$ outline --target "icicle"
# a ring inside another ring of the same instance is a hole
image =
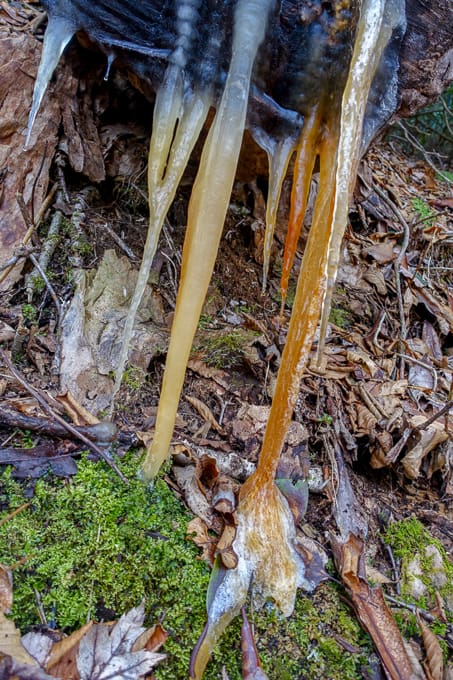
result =
[[[145,290],[163,223],[174,197],[183,173],[206,118],[212,99],[211,89],[207,88],[204,92],[188,92],[184,95],[185,86],[182,69],[185,65],[197,16],[196,12],[197,2],[188,0],[178,6],[177,26],[180,33],[162,84],[157,93],[154,111],[153,127],[148,160],[148,183],[149,223],[148,232],[136,285],[125,323],[109,415],[113,413],[115,397],[121,385],[125,368],[136,315]]]
[[[320,332],[316,362],[320,363],[323,352],[332,296],[339,264],[341,244],[347,223],[350,196],[353,190],[360,156],[363,121],[371,83],[382,55],[392,34],[393,12],[394,0],[390,0],[387,7],[385,0],[364,0],[362,7],[352,59],[347,81],[343,94],[341,116],[335,201],[332,222],[328,261],[326,273],[327,278],[325,295],[322,306]],[[389,13],[391,20],[385,21],[385,9]]]
[[[104,76],[104,81],[108,81],[110,74],[111,68],[116,57],[115,53],[113,51],[109,51],[107,55],[107,63],[106,70]]]
[[[296,148],[303,118],[295,112],[280,107],[271,97],[260,91],[256,87],[252,87],[251,96],[252,104],[249,108],[248,121],[248,127],[256,143],[266,152],[269,166],[269,175],[268,192],[266,204],[266,228],[264,241],[263,262],[263,274],[262,291],[266,291],[272,245],[281,191],[291,157]]]
[[[290,272],[293,264],[296,250],[303,223],[315,161],[319,151],[319,145],[322,134],[321,123],[321,106],[318,101],[306,117],[297,150],[291,197],[290,214],[284,252],[280,287],[281,293],[281,308],[282,314],[286,301]]]
[[[334,126],[324,131],[320,144],[320,184],[312,223],[304,253],[286,342],[277,379],[272,405],[257,469],[241,490],[241,496],[246,494],[256,484],[269,484],[273,478],[298,395],[300,380],[307,361],[321,311],[326,315],[329,301],[325,292],[333,285],[338,264],[338,253],[346,222],[350,192],[355,176],[360,144],[364,110],[372,77],[384,45],[380,44],[379,37],[384,8],[384,0],[364,0],[361,11],[353,55],[346,86],[343,95],[339,138]]]
[[[29,145],[32,129],[43,98],[51,78],[65,48],[77,30],[73,23],[63,18],[50,16],[44,39],[42,53],[34,89],[32,107],[29,116],[25,146],[26,149]]]
[[[183,255],[181,278],[158,411],[154,438],[145,460],[142,473],[146,480],[151,481],[168,455],[187,363],[202,307],[213,269],[234,179],[241,145],[246,116],[251,73],[257,50],[264,37],[268,16],[274,0],[239,0],[235,11],[231,62],[221,102],[204,146],[189,206],[188,223]]]

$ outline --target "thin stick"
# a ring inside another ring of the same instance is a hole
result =
[[[375,191],[391,210],[395,214],[403,229],[403,240],[401,244],[399,253],[394,262],[395,278],[395,284],[398,302],[398,306],[400,321],[400,354],[403,355],[404,342],[407,336],[407,329],[401,283],[400,271],[400,267],[404,258],[409,243],[410,233],[409,226],[401,212],[396,205],[385,192],[380,189],[376,184],[369,185],[364,178],[360,174],[360,179],[369,190]],[[405,364],[404,357],[401,357],[401,361],[399,369],[400,377],[403,380],[405,371]]]
[[[129,484],[128,480],[119,469],[117,465],[111,460],[102,449],[67,422],[60,416],[54,412],[46,401],[35,388],[32,387],[22,376],[12,363],[4,350],[0,349],[0,356],[7,367],[11,372],[15,378],[36,400],[44,411],[64,427],[77,439],[81,441],[85,444],[106,462],[116,473],[125,484]]]
[[[443,415],[447,413],[453,406],[453,400],[449,400],[443,407],[429,418],[422,424],[414,427],[412,431],[416,432],[424,430],[427,428],[439,418]]]
[[[22,505],[10,513],[5,517],[0,520],[0,527],[2,526],[9,521],[18,514],[30,506],[30,502],[27,502]]]

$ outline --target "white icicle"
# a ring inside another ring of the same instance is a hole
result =
[[[25,146],[26,149],[29,144],[32,130],[38,111],[51,78],[65,48],[75,33],[76,29],[73,24],[65,19],[57,17],[49,17],[49,21],[44,38],[42,54],[35,83],[32,106],[29,116]]]

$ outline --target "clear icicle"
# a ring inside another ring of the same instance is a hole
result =
[[[262,289],[264,294],[266,289],[269,270],[271,252],[281,191],[291,157],[295,149],[295,143],[290,137],[276,143],[272,150],[268,151],[269,173],[269,178],[268,193],[266,207],[266,225],[263,255],[263,278]]]
[[[121,385],[126,363],[136,315],[146,286],[164,220],[173,200],[182,176],[207,115],[211,101],[210,93],[192,93],[186,96],[186,101],[183,108],[183,86],[178,67],[171,65],[168,70],[168,76],[157,94],[153,125],[153,132],[150,144],[148,172],[149,222],[148,232],[136,285],[126,319],[110,409],[110,415],[114,407],[114,399]]]
[[[155,477],[162,463],[168,455],[188,358],[215,261],[234,179],[241,145],[247,110],[251,73],[257,50],[264,37],[269,13],[274,0],[239,0],[235,12],[231,61],[222,98],[202,152],[199,169],[190,200],[187,231],[184,245],[181,278],[158,411],[154,439],[148,451],[143,468],[143,477],[149,481]]]
[[[364,0],[361,11],[351,64],[342,100],[335,201],[327,268],[327,284],[321,312],[320,337],[316,361],[320,363],[323,352],[332,296],[339,264],[341,244],[347,223],[350,196],[353,190],[360,156],[363,121],[371,83],[382,55],[392,34],[392,22],[393,16],[384,0]],[[390,12],[390,21],[385,20],[385,11]],[[393,0],[387,4],[393,7]]]
[[[60,59],[65,48],[77,30],[72,23],[63,18],[50,16],[44,39],[42,53],[35,84],[32,105],[29,116],[25,146],[26,149],[29,144],[33,126],[45,93],[54,71]]]

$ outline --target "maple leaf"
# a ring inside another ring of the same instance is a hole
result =
[[[103,624],[94,624],[80,642],[79,650],[77,658],[77,666],[80,676],[80,680],[136,680],[150,671],[158,663],[165,658],[165,654],[159,654],[143,650],[134,650],[134,644],[145,631],[143,626],[144,614],[144,603],[126,613],[113,627]]]

